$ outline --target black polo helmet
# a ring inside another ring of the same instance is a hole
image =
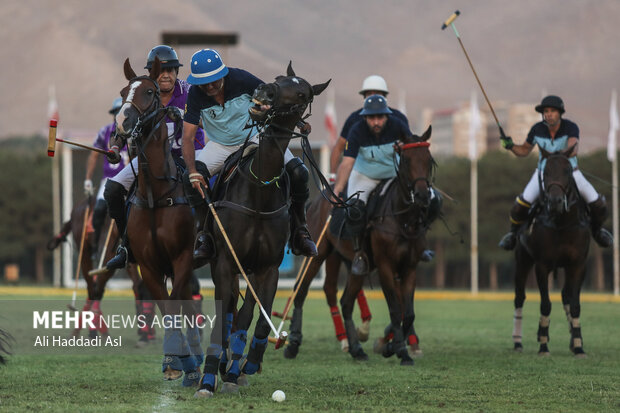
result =
[[[540,113],[543,113],[545,107],[549,107],[554,108],[560,111],[560,114],[563,114],[565,112],[564,103],[560,97],[554,95],[550,95],[543,98],[540,104],[535,107],[535,110]]]
[[[146,66],[144,68],[150,70],[155,59],[155,57],[158,57],[161,63],[161,68],[177,68],[184,65],[179,63],[178,56],[176,52],[172,47],[165,45],[158,45],[151,49],[148,55],[147,60]]]
[[[387,115],[393,112],[388,108],[387,101],[384,96],[378,95],[371,95],[365,99],[364,105],[362,110],[359,115],[363,116],[385,114]]]

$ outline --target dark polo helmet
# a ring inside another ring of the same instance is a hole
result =
[[[172,47],[165,45],[158,45],[151,49],[148,55],[147,60],[146,66],[144,68],[150,70],[155,59],[155,57],[158,57],[161,63],[161,68],[176,68],[184,65],[179,63],[178,57],[176,51]]]
[[[387,115],[393,112],[388,108],[387,101],[384,96],[378,95],[371,95],[365,99],[364,105],[362,110],[360,113],[361,116],[376,115],[385,114]]]
[[[543,113],[545,107],[549,107],[554,108],[560,111],[560,114],[563,114],[565,112],[564,103],[560,97],[554,95],[550,95],[543,98],[540,104],[535,107],[535,110],[540,113]]]

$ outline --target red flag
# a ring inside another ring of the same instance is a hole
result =
[[[330,147],[334,146],[338,138],[336,113],[335,108],[335,94],[333,90],[334,89],[330,89],[325,109],[325,126],[329,134],[328,143]]]

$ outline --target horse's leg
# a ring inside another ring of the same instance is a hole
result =
[[[360,290],[357,296],[357,302],[360,310],[360,314],[362,322],[358,330],[358,337],[361,342],[365,342],[369,339],[370,322],[372,317],[365,294],[363,289]]]
[[[329,306],[337,340],[340,341],[342,351],[348,352],[349,345],[344,326],[337,299],[338,287],[338,277],[342,259],[338,254],[334,253],[328,256],[325,261],[325,270],[326,274],[323,288],[326,298],[328,306]]]
[[[92,277],[88,273],[92,268],[92,261],[90,255],[90,245],[86,239],[85,242],[81,259],[80,264],[82,275],[87,285],[87,299],[82,309],[83,312],[90,311],[95,312],[94,327],[89,327],[89,337],[92,338],[96,337],[97,333],[97,325],[103,325],[107,333],[107,328],[95,311],[94,311],[93,306],[95,298],[95,283]],[[77,326],[72,333],[73,336],[79,336],[82,328],[82,323],[80,318]],[[78,310],[71,308],[74,310]]]
[[[344,320],[345,328],[349,344],[349,352],[354,359],[360,361],[368,361],[368,356],[364,351],[359,341],[354,321],[352,319],[352,313],[356,298],[363,285],[364,277],[360,276],[356,276],[349,274],[346,286],[340,301]]]
[[[569,295],[570,305],[570,312],[569,316],[571,338],[569,347],[577,358],[585,358],[586,354],[583,348],[583,342],[581,334],[580,317],[580,292],[585,276],[585,258],[581,263],[567,266],[565,269],[566,276],[565,285],[571,285],[566,295]]]
[[[548,276],[551,270],[545,264],[538,263],[535,267],[536,277],[541,299],[540,310],[540,315],[539,326],[537,334],[538,341],[540,344],[538,355],[543,356],[547,356],[550,354],[548,349],[549,333],[549,329],[550,321],[549,317],[551,310],[551,302],[549,297],[548,282]]]
[[[292,304],[294,307],[290,327],[288,339],[288,344],[284,350],[284,358],[292,359],[297,356],[303,337],[302,332],[303,306],[308,293],[310,284],[317,274],[325,258],[323,254],[319,254],[318,256],[313,258],[308,264],[306,273],[304,278]],[[327,258],[329,261],[330,254]]]
[[[523,307],[526,296],[525,287],[528,275],[533,265],[533,260],[524,248],[519,244],[516,249],[515,254],[516,267],[515,270],[515,291],[514,304],[513,327],[512,335],[514,352],[522,352],[523,348],[522,343],[522,325]]]
[[[262,366],[263,356],[266,349],[271,328],[268,322],[262,312],[256,324],[254,334],[247,354],[241,362],[241,369],[244,374],[250,375],[262,371]],[[274,266],[266,270],[259,285],[258,294],[266,314],[271,314],[271,310],[275,296],[279,274],[278,268]]]
[[[406,274],[401,279],[400,285],[401,297],[400,305],[402,310],[402,325],[403,339],[407,340],[409,331],[414,331],[413,327],[415,318],[414,305],[414,298],[416,282],[416,272],[415,267],[411,268],[408,268]],[[412,365],[415,363],[407,351],[398,356],[401,357],[401,365]],[[403,357],[405,355],[408,357]]]

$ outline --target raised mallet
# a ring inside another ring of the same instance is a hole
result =
[[[454,20],[460,15],[460,11],[456,10],[442,25],[441,29],[443,30],[450,26],[453,30],[462,49],[474,75],[481,89],[485,99],[490,109],[498,127],[502,138],[505,138],[506,136],[493,108],[482,85],[471,61],[460,37],[459,33],[456,28],[454,24]]]
[[[63,139],[57,138],[57,119],[50,119],[48,140],[48,144],[47,153],[49,157],[54,157],[55,153],[55,149],[56,141],[76,146],[93,151],[106,155],[110,155],[110,152],[102,149],[93,147],[75,142],[69,141]]]

